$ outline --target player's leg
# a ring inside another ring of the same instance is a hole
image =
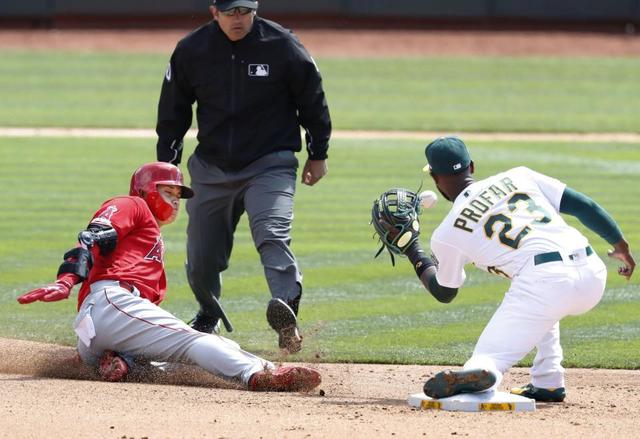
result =
[[[246,384],[252,375],[267,368],[274,368],[271,363],[241,349],[238,344],[221,336],[202,333],[194,330],[170,313],[122,288],[111,286],[92,293],[89,297],[93,303],[90,312],[95,330],[95,335],[81,355],[86,362],[93,361],[101,356],[104,351],[116,351],[124,357],[141,358],[153,361],[161,361],[193,363],[216,375],[230,379],[235,378]]]
[[[462,372],[444,371],[429,380],[425,384],[425,392],[428,396],[437,397],[449,396],[459,393],[471,391],[491,391],[498,388],[506,371],[529,352],[544,336],[556,322],[545,309],[549,307],[545,302],[535,299],[535,290],[530,284],[515,279],[500,305],[482,332],[470,358],[464,365]]]
[[[496,377],[495,384],[489,389],[495,389],[500,384],[503,373],[521,359],[534,347],[542,343],[543,351],[538,358],[538,368],[536,373],[541,376],[549,375],[550,379],[562,382],[560,363],[562,359],[562,352],[559,348],[559,335],[549,334],[560,319],[567,315],[584,313],[597,304],[603,294],[606,271],[596,255],[588,260],[579,258],[568,263],[559,262],[527,267],[513,282],[503,301],[483,331],[477,343],[472,356],[464,365],[464,371],[486,370]],[[545,355],[553,356],[547,362],[544,358]],[[547,336],[556,338],[547,340]],[[546,371],[543,366],[551,368]]]
[[[227,268],[233,245],[233,236],[238,221],[243,211],[241,202],[236,200],[238,190],[218,182],[224,180],[222,171],[213,166],[204,164],[193,156],[189,161],[189,169],[192,176],[191,185],[195,193],[194,197],[188,200],[186,206],[188,216],[187,239],[187,258],[185,266],[189,284],[200,306],[200,310],[193,323],[193,328],[210,334],[221,318],[218,306],[214,299],[221,296],[221,273]]]
[[[563,262],[544,264],[533,267],[514,280],[502,303],[483,332],[474,351],[474,356],[488,356],[495,364],[497,370],[503,373],[531,350],[535,345],[540,345],[543,351],[538,358],[539,366],[537,371],[541,376],[548,372],[540,367],[544,364],[549,364],[549,374],[554,375],[552,369],[556,369],[556,381],[561,371],[559,365],[562,358],[562,351],[559,344],[559,326],[552,330],[563,317],[586,312],[598,303],[602,295],[606,273],[602,270],[601,261],[594,255],[588,260],[581,260],[579,264],[575,263],[568,264]],[[543,358],[548,355],[552,357],[547,363]]]
[[[531,384],[523,387],[514,389],[515,393],[535,393],[539,400],[560,401],[564,399],[565,395],[564,369],[561,364],[563,357],[563,350],[560,343],[559,323],[557,323],[542,339],[536,346],[537,352],[531,370]],[[559,295],[556,310],[560,312],[559,317],[581,314],[590,310],[600,301],[604,290],[606,279],[606,268],[601,260],[595,254],[585,259],[579,259],[574,262],[570,260],[565,263],[575,279],[572,289],[568,289],[565,294]],[[558,272],[558,266],[548,266],[542,275],[547,283],[552,285],[564,281],[557,278],[564,278],[562,271]]]
[[[90,348],[90,344],[88,345],[79,338],[78,337],[77,344],[77,351],[82,361],[86,364],[93,366],[97,365],[101,357],[102,351],[95,351]]]
[[[75,320],[74,325],[74,329],[78,337],[77,344],[77,351],[80,358],[84,363],[96,367],[101,378],[106,381],[122,381],[128,374],[130,369],[133,365],[133,358],[118,355],[116,352],[109,350],[98,350],[92,349],[92,344],[95,337],[95,327],[93,318],[95,299],[88,297],[83,303]]]
[[[537,352],[531,370],[531,382],[534,386],[542,388],[555,388],[564,387],[564,369],[561,363],[563,359],[563,350],[560,341],[559,321],[553,326],[536,346]]]
[[[249,219],[253,240],[261,258],[267,282],[273,297],[279,298],[292,305],[299,299],[301,292],[301,286],[302,277],[296,259],[290,248],[296,178],[295,167],[280,167],[266,170],[252,178],[247,186],[244,198],[244,203]]]
[[[557,321],[544,312],[544,306],[530,302],[531,294],[518,288],[518,283],[514,282],[500,305],[483,331],[477,342],[471,357],[464,365],[464,370],[480,369],[486,369],[492,372],[496,377],[496,382],[490,389],[496,389],[501,382],[504,373],[527,354],[538,343]]]
[[[316,370],[301,366],[290,366],[275,368],[273,364],[257,356],[243,350],[233,341],[215,334],[205,334],[194,330],[172,315],[146,300],[142,299],[119,287],[110,287],[94,293],[90,296],[93,301],[90,312],[95,322],[95,335],[89,344],[88,349],[94,357],[106,351],[116,351],[121,355],[115,358],[123,363],[121,358],[141,358],[147,360],[193,363],[220,377],[238,380],[254,391],[310,391],[321,383],[321,376]]]
[[[271,166],[251,179],[247,186],[244,198],[245,206],[249,219],[253,239],[260,256],[269,288],[273,299],[269,303],[267,314],[270,325],[279,333],[279,343],[281,347],[296,353],[301,347],[301,338],[298,333],[296,317],[302,292],[302,277],[296,260],[290,248],[290,235],[293,216],[293,210],[296,179],[295,166],[297,162],[293,154],[287,152],[286,161],[278,167]]]
[[[572,315],[579,315],[587,312],[596,306],[602,298],[606,286],[607,274],[606,266],[596,253],[586,257],[586,263],[581,265],[576,266],[578,273],[578,279],[574,297],[568,300],[567,308],[570,308],[567,314]]]

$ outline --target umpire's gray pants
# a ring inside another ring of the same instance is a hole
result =
[[[187,201],[186,207],[189,218],[187,232],[187,274],[191,287],[204,313],[219,318],[211,296],[220,297],[221,289],[220,273],[227,268],[233,245],[233,235],[242,213],[247,212],[254,244],[260,255],[266,278],[272,297],[280,298],[289,303],[295,303],[294,310],[301,294],[302,277],[295,258],[289,247],[298,160],[292,151],[278,151],[262,157],[241,170],[234,172],[225,172],[194,154],[189,158],[188,167],[195,196]]]

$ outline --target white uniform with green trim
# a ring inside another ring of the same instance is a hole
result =
[[[559,320],[565,316],[584,313],[594,307],[601,299],[606,281],[606,266],[589,246],[587,239],[576,229],[568,225],[559,214],[560,201],[566,186],[562,182],[524,167],[518,167],[469,185],[454,201],[452,209],[432,235],[431,249],[438,263],[437,280],[440,285],[451,288],[461,288],[466,278],[464,266],[470,262],[486,272],[513,279],[503,301],[484,330],[465,369],[483,367],[494,371],[498,377],[497,386],[504,372],[521,359],[535,346],[538,350],[531,373],[533,384],[538,387],[551,388],[564,386],[564,370],[561,365],[563,357],[559,339]]]

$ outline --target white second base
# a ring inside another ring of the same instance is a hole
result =
[[[435,399],[428,397],[423,393],[419,393],[411,395],[408,400],[409,405],[418,408],[428,410],[462,411],[467,412],[490,411],[535,411],[535,400],[504,392],[495,392],[487,392],[460,394],[445,398]]]

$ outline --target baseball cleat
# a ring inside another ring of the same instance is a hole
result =
[[[321,377],[318,371],[310,368],[299,366],[287,366],[271,370],[260,371],[252,375],[248,383],[248,389],[252,391],[294,392],[307,392],[312,390],[318,386],[321,382]]]
[[[301,351],[302,347],[302,343],[303,337],[299,332],[297,326],[293,326],[286,328],[282,329],[279,333],[279,347],[283,349],[292,354]]]
[[[292,308],[280,298],[272,298],[269,302],[266,314],[269,325],[279,334],[279,347],[291,353],[298,353],[302,348],[302,337],[299,332],[297,325],[297,320],[296,315]]]
[[[99,361],[99,365],[98,370],[100,375],[103,380],[111,382],[123,381],[126,377],[129,371],[129,367],[126,361],[116,353],[112,351],[105,351]]]
[[[194,319],[189,322],[191,328],[197,331],[210,334],[220,334],[220,318],[211,317],[201,312],[198,312]]]
[[[512,388],[510,393],[528,398],[533,399],[539,402],[563,402],[566,396],[566,392],[564,387],[552,388],[542,388],[536,387],[530,383],[521,387]]]
[[[470,370],[455,371],[447,370],[438,373],[427,381],[424,386],[424,393],[428,396],[436,399],[443,398],[463,393],[471,393],[483,391],[488,389],[496,383],[496,376],[491,371],[484,369],[474,369]]]

